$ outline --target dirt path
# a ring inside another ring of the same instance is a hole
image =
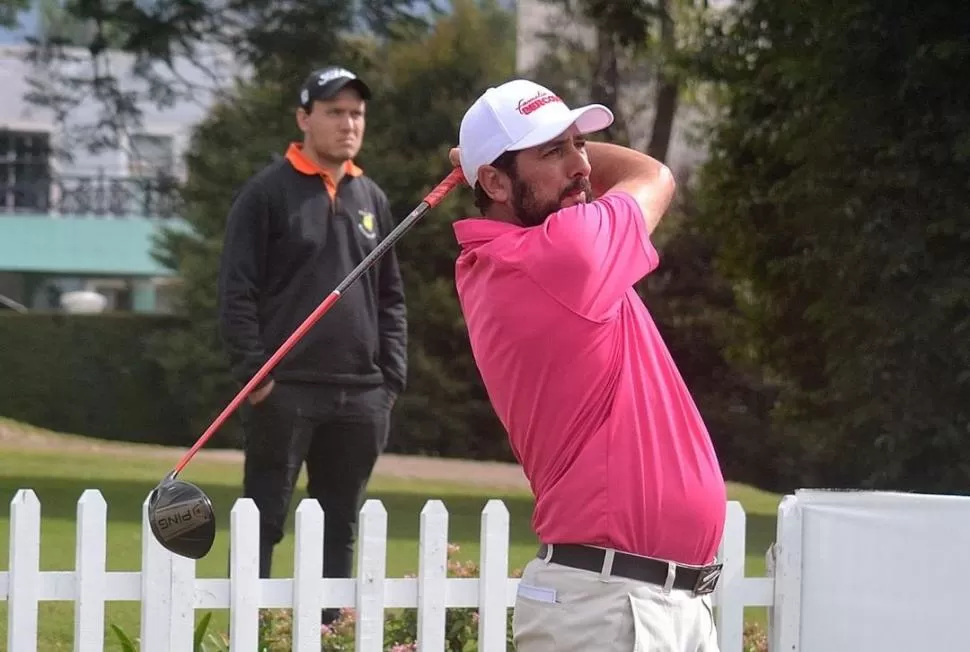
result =
[[[382,477],[480,485],[504,489],[529,489],[528,484],[519,466],[515,464],[421,457],[386,454],[379,459],[375,471],[376,476]],[[0,418],[0,450],[46,450],[55,449],[67,451],[102,452],[120,456],[150,457],[177,461],[184,452],[183,448],[115,442],[62,434],[28,426]],[[195,459],[231,463],[242,463],[242,454],[238,451],[201,449]]]

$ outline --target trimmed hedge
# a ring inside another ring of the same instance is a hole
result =
[[[0,314],[0,415],[51,429],[107,439],[147,443],[171,443],[189,433],[187,416],[167,387],[162,368],[148,354],[149,340],[158,332],[181,328],[183,321],[176,317],[119,313],[95,315],[66,315],[58,313]]]
[[[185,447],[190,446],[239,389],[219,363],[222,354],[216,345],[205,346],[212,334],[198,321],[191,323],[183,317],[122,313],[94,315],[66,315],[59,313],[0,313],[0,415],[55,430],[105,439]],[[513,461],[506,437],[479,386],[447,367],[442,355],[429,353],[426,344],[432,337],[410,339],[410,380],[394,411],[387,453],[485,460]],[[725,471],[734,479],[776,489],[772,473],[778,474],[776,443],[769,435],[763,415],[769,403],[757,400],[763,395],[722,371],[684,331],[662,324],[713,435]],[[207,444],[206,448],[238,448],[243,440],[237,413],[233,415]],[[740,413],[734,408],[740,402],[751,409]]]
[[[222,351],[206,357],[197,348],[186,348],[186,343],[199,344],[200,327],[181,317],[124,313],[89,315],[66,315],[62,313],[0,313],[0,415],[50,429],[104,439],[185,447],[191,446],[209,423],[239,389],[226,370],[216,364]],[[435,384],[435,374],[424,373],[427,357],[412,341],[413,373],[417,377],[396,405],[387,453],[512,461],[507,442],[486,401],[459,400]],[[238,448],[243,443],[238,414],[234,414],[207,444],[206,448]]]

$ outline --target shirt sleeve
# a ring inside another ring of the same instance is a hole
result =
[[[534,249],[528,259],[529,273],[536,282],[569,309],[587,318],[598,321],[610,317],[617,308],[622,297],[633,285],[655,269],[659,263],[659,256],[649,237],[642,211],[634,198],[625,192],[611,192],[592,202],[563,209],[551,215],[535,234]]]
[[[254,182],[248,182],[234,201],[228,215],[218,277],[218,306],[220,334],[228,350],[233,377],[241,384],[247,383],[268,358],[262,340],[258,314],[258,306],[266,272],[266,243],[269,226],[269,209],[264,192]],[[267,377],[260,387],[271,380]]]

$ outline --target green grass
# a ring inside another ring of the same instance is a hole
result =
[[[51,450],[0,450],[0,569],[8,569],[10,501],[19,488],[33,488],[41,503],[41,571],[74,569],[76,502],[86,488],[100,489],[108,506],[107,571],[136,571],[140,569],[141,538],[141,506],[145,497],[171,467],[173,461],[130,454],[112,459],[95,453]],[[510,512],[510,568],[522,568],[535,553],[536,540],[529,526],[533,500],[526,492],[376,478],[369,487],[369,496],[383,501],[388,513],[387,575],[397,577],[417,571],[417,547],[420,511],[429,497],[443,500],[449,513],[449,541],[461,545],[460,558],[478,560],[481,510],[489,498],[503,499]],[[183,472],[182,478],[200,484],[211,497],[217,510],[218,534],[212,552],[197,564],[197,576],[227,578],[229,514],[241,483],[241,467],[237,464],[199,459]],[[779,497],[742,486],[730,486],[731,499],[741,501],[748,515],[748,551],[746,575],[756,576],[764,574],[764,552],[774,538],[775,515]],[[43,602],[39,614],[39,651],[71,651],[74,625],[73,602]],[[106,607],[106,623],[115,623],[134,636],[139,628],[138,602],[111,602]],[[293,569],[293,516],[291,512],[286,536],[275,552],[273,577],[290,577]],[[228,630],[228,610],[215,611],[212,626],[220,631]],[[0,603],[0,641],[6,642],[6,603]],[[108,631],[104,650],[121,650]],[[751,619],[763,620],[763,609],[750,610]],[[297,493],[292,504],[294,510],[303,494]],[[303,491],[306,478],[301,478],[298,491]]]

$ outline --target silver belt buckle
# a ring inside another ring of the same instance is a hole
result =
[[[698,576],[693,588],[694,595],[704,595],[712,593],[715,590],[722,572],[723,564],[718,563],[698,569]]]

